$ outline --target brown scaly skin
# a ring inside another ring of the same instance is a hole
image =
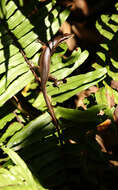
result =
[[[68,39],[73,37],[73,34],[66,34],[68,33],[55,37],[53,41],[50,41],[49,40],[48,45],[43,45],[43,50],[40,56],[39,62],[38,63],[40,67],[40,71],[41,85],[41,89],[47,106],[50,114],[52,118],[53,124],[55,125],[59,135],[60,133],[59,126],[54,112],[53,108],[49,99],[48,94],[47,96],[46,84],[48,80],[50,71],[51,57],[51,56],[54,52],[55,51],[57,46],[64,41]]]

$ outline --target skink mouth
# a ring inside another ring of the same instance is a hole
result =
[[[63,37],[65,37],[65,39],[68,38],[66,39],[74,37],[74,34],[65,33],[64,32]]]
[[[61,39],[60,42],[60,43],[66,40],[70,39],[74,37],[74,34],[70,34],[67,33],[63,34]]]

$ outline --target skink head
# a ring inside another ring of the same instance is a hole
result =
[[[65,33],[65,34],[57,36],[58,37],[55,37],[53,41],[49,41],[49,46],[52,51],[53,54],[57,46],[66,40],[73,37],[74,35],[75,34],[71,34]]]
[[[55,41],[56,39],[58,41],[58,45],[59,44],[68,39],[73,37],[74,35],[75,34],[71,34],[65,33],[65,34],[58,36],[57,39],[55,37]]]

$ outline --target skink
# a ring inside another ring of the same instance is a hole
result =
[[[41,87],[42,92],[47,106],[48,108],[48,110],[52,118],[53,123],[55,126],[58,132],[58,134],[60,134],[60,130],[58,124],[54,111],[49,98],[47,94],[46,85],[47,82],[50,75],[49,76],[50,71],[51,57],[55,51],[57,46],[66,40],[73,37],[73,34],[66,34],[68,33],[61,35],[57,37],[52,41],[49,41],[47,45],[43,45],[43,50],[40,56],[38,64],[39,64],[40,68]]]

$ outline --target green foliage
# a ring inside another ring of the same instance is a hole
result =
[[[109,15],[101,15],[101,18],[96,22],[96,26],[101,35],[104,37],[104,43],[100,44],[99,49],[97,52],[97,63],[93,64],[93,67],[97,69],[98,68],[106,68],[107,70],[107,76],[103,82],[103,86],[96,95],[96,99],[98,104],[100,104],[103,102],[107,105],[108,105],[107,94],[114,97],[114,103],[117,104],[118,104],[118,93],[116,93],[116,91],[110,87],[110,84],[111,80],[115,80],[118,81],[118,74],[117,76],[118,68],[118,54],[117,50],[118,44],[118,13],[116,12],[115,14]],[[117,8],[117,3],[116,6]]]
[[[61,83],[58,88],[54,87],[51,82],[47,82],[47,91],[51,98],[51,103],[56,106],[54,109],[61,128],[61,134],[64,144],[62,148],[60,144],[58,136],[50,116],[47,112],[42,113],[47,109],[42,95],[34,79],[33,75],[19,50],[23,50],[30,61],[37,65],[41,49],[41,44],[35,42],[37,38],[45,42],[51,39],[58,31],[61,25],[68,17],[70,13],[68,9],[62,10],[56,4],[55,0],[50,1],[42,7],[40,0],[30,2],[25,10],[22,0],[17,1],[9,0],[10,1],[2,0],[0,3],[0,143],[6,146],[1,145],[0,168],[0,189],[4,190],[17,189],[25,190],[46,189],[57,189],[62,190],[71,189],[72,184],[77,184],[77,187],[73,186],[72,189],[79,189],[80,183],[83,178],[96,184],[98,183],[97,176],[93,176],[92,172],[88,166],[88,159],[93,171],[93,160],[99,164],[106,164],[107,159],[101,151],[95,140],[96,126],[108,119],[113,120],[112,114],[114,107],[111,111],[106,95],[114,96],[115,103],[118,104],[118,93],[109,86],[111,80],[118,80],[117,72],[118,66],[118,56],[117,52],[118,38],[118,13],[110,15],[102,15],[96,24],[98,30],[105,39],[104,44],[101,43],[97,51],[97,61],[92,66],[91,71],[83,74],[73,75],[73,72],[81,66],[87,59],[89,55],[89,51],[78,48],[72,52],[72,54],[65,58],[64,56],[68,49],[66,44],[61,44],[52,57],[51,68],[51,73],[60,80],[66,77],[66,83]],[[94,103],[91,105],[89,99],[87,99],[89,107],[85,112],[77,109],[70,109],[63,106],[68,100],[78,93],[94,85],[100,88],[94,96]],[[20,102],[22,93],[25,101]],[[104,115],[98,114],[103,111]],[[118,9],[117,3],[115,8]],[[79,175],[80,181],[77,180]],[[37,175],[37,179],[33,177]],[[57,103],[60,106],[56,107]]]
[[[6,14],[6,9],[5,4],[6,6],[6,0],[1,0],[0,5],[0,18],[3,19]]]
[[[25,190],[37,190],[39,189],[44,190],[44,189],[37,181],[32,175],[30,171],[25,163],[18,155],[18,154],[7,148],[2,146],[1,149],[5,152],[3,153],[8,154],[9,158],[9,159],[5,165],[1,168],[0,169],[0,189],[5,190],[11,190],[15,189],[20,190],[20,189]]]
[[[22,13],[20,10],[17,10],[17,7],[13,1],[9,1],[9,2],[6,7],[7,12],[6,17],[7,19],[5,23],[6,27],[3,24],[3,27],[0,32],[1,39],[0,40],[1,41],[0,48],[1,46],[0,55],[0,73],[4,75],[1,79],[0,82],[1,89],[0,90],[0,106],[1,106],[8,100],[22,89],[29,83],[31,82],[33,78],[34,78],[32,74],[19,51],[19,49],[24,48],[25,54],[26,52],[27,57],[33,57],[35,54],[35,61],[33,58],[32,60],[37,62],[38,60],[38,53],[37,53],[41,47],[41,45],[35,41],[38,37],[38,36],[33,30],[34,27],[30,22]],[[58,17],[58,11],[59,13],[58,6],[56,10],[55,8],[52,12],[54,18],[53,19],[52,24],[50,24],[49,20],[49,16],[46,16],[44,20],[45,20],[45,27],[47,28],[45,36],[47,40],[49,40],[51,36],[50,35],[50,30],[54,31],[53,32],[53,35],[58,31],[60,24],[65,20],[69,13],[67,10],[61,12]],[[51,3],[46,6],[47,11],[50,11],[52,7]],[[42,19],[39,23],[36,23],[39,27],[42,23]],[[4,33],[5,31],[5,35],[4,37]]]

